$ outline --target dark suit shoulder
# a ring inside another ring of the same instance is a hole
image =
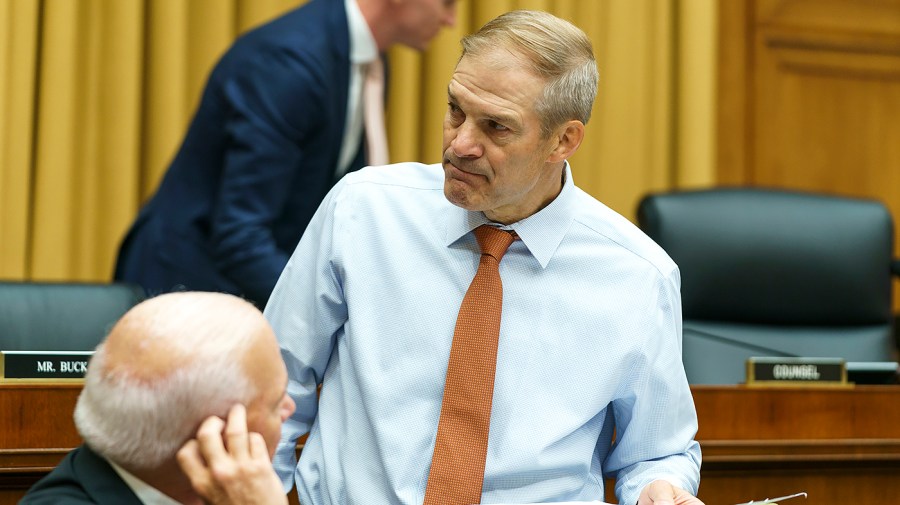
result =
[[[350,65],[348,28],[342,0],[313,0],[303,6],[246,33],[236,40],[215,66],[209,77],[201,107],[218,111],[236,111],[239,116],[247,115],[256,116],[251,124],[270,126],[282,137],[295,145],[310,135],[310,131],[321,128],[322,122],[336,115],[335,121],[342,125],[345,113],[327,108],[334,100],[346,107]]]
[[[330,66],[336,58],[341,64],[348,63],[349,53],[349,30],[342,0],[313,0],[296,9],[244,33],[235,41],[223,57],[219,67],[226,67],[246,65],[262,57],[296,59],[307,64]]]
[[[81,446],[68,454],[53,471],[34,485],[18,504],[21,505],[40,505],[51,504],[68,505],[91,504],[126,504],[141,505],[140,501],[106,461],[85,446]]]

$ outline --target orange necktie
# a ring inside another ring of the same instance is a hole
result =
[[[377,58],[367,66],[363,89],[364,123],[366,135],[367,155],[367,165],[378,166],[388,164],[389,159],[384,118],[384,71],[382,59]]]
[[[434,452],[425,495],[425,505],[468,505],[480,503],[484,474],[502,306],[502,287],[498,264],[509,246],[516,238],[513,234],[484,224],[474,231],[482,252],[478,270],[461,304],[452,343]]]

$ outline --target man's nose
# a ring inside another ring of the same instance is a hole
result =
[[[467,121],[459,126],[456,130],[456,137],[451,141],[450,146],[456,156],[463,158],[475,158],[479,157],[483,154],[483,150],[477,130],[477,129]]]

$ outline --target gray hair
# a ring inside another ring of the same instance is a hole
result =
[[[127,341],[136,340],[134,355],[140,355],[148,346],[155,352],[166,351],[166,369],[161,373],[155,369],[149,378],[129,366],[113,364],[108,347],[109,339],[98,347],[89,365],[83,390],[77,402],[74,417],[79,434],[91,448],[108,459],[127,468],[144,469],[157,468],[175,456],[176,451],[194,434],[201,421],[210,415],[225,416],[234,403],[248,404],[259,394],[244,368],[245,357],[259,329],[261,315],[253,305],[230,295],[212,293],[174,293],[150,299],[133,308],[112,328],[110,339],[120,332],[132,332]]]
[[[546,83],[542,94],[535,105],[537,113],[541,119],[543,136],[549,135],[553,129],[569,120],[578,120],[587,125],[597,90],[599,77],[590,39],[584,32],[569,22],[542,11],[516,10],[501,15],[485,24],[479,31],[462,39],[463,56],[485,54],[497,48],[502,48],[522,56],[525,63],[534,74],[545,79]]]

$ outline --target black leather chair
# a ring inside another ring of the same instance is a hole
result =
[[[888,208],[876,201],[787,191],[743,188],[723,188],[647,195],[638,206],[638,225],[670,255],[681,270],[684,330],[683,359],[689,381],[694,384],[727,384],[744,382],[746,358],[753,356],[841,357],[849,361],[894,361],[896,348],[892,331],[891,271],[893,250],[893,225]]]
[[[144,298],[143,289],[137,285],[125,283],[54,283],[32,282],[0,282],[0,350],[9,351],[91,351],[100,343],[114,323],[128,310]]]

